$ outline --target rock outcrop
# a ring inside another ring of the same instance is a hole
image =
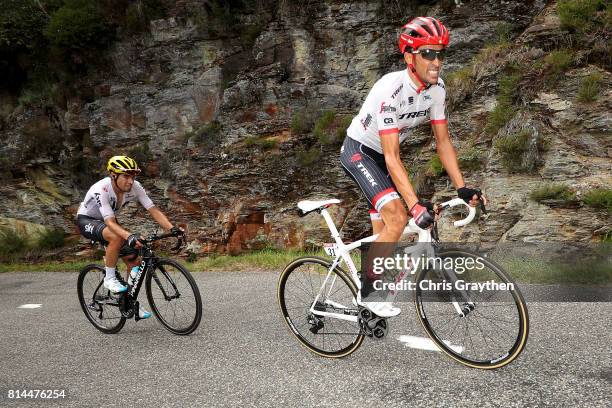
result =
[[[248,36],[238,30],[223,30],[194,12],[200,3],[181,2],[171,17],[151,22],[149,34],[122,39],[112,50],[113,71],[106,76],[89,79],[90,95],[70,98],[65,105],[43,110],[18,108],[13,101],[2,99],[3,111],[13,110],[0,128],[0,222],[13,226],[17,220],[33,231],[32,224],[57,227],[77,235],[71,220],[88,186],[104,175],[104,163],[112,154],[125,153],[134,156],[145,169],[141,181],[155,202],[176,222],[188,226],[194,253],[231,252],[268,247],[308,247],[329,239],[325,225],[315,215],[300,219],[295,210],[297,200],[336,197],[344,201],[332,212],[347,239],[356,239],[369,231],[366,205],[355,185],[344,174],[338,163],[338,143],[322,143],[315,135],[292,132],[292,118],[303,109],[332,110],[338,115],[355,115],[372,84],[386,72],[405,68],[395,49],[398,23],[417,13],[417,8],[396,10],[386,2],[310,1],[307,6],[291,1],[271,2],[256,13],[244,11],[236,18],[254,34]],[[559,84],[521,83],[529,100],[523,101],[523,109],[493,137],[482,130],[487,116],[494,108],[498,75],[509,57],[498,55],[484,62],[472,62],[484,46],[495,41],[496,27],[503,23],[511,24],[512,58],[535,61],[565,38],[555,12],[555,2],[533,1],[464,1],[460,8],[445,3],[418,8],[418,12],[437,16],[449,25],[453,36],[445,71],[455,71],[470,65],[471,75],[450,105],[450,133],[460,155],[469,150],[480,152],[480,166],[464,172],[469,184],[482,187],[491,201],[489,216],[461,230],[447,229],[442,237],[492,243],[502,240],[531,241],[596,240],[611,227],[609,213],[586,208],[556,209],[528,200],[529,191],[546,182],[563,181],[580,194],[591,188],[612,185],[610,136],[611,76],[602,66],[588,65],[565,71]],[[524,129],[547,141],[547,150],[532,149],[534,166],[528,174],[512,174],[505,170],[494,147],[496,138]],[[424,173],[435,148],[429,127],[418,128],[402,148],[405,162],[415,176]],[[603,79],[600,97],[591,104],[577,103],[576,94],[582,77],[598,71]],[[422,194],[435,200],[453,196],[453,189],[445,177],[420,175]],[[154,231],[153,223],[140,208],[128,207],[120,214],[120,221],[137,231]]]

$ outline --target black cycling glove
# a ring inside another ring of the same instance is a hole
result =
[[[186,235],[185,234],[185,232],[178,227],[175,226],[170,229],[170,233],[177,237]]]
[[[458,197],[462,199],[468,204],[472,199],[475,194],[480,199],[482,195],[482,194],[481,190],[468,188],[464,186],[464,187],[459,188],[457,191]]]
[[[127,244],[130,248],[134,248],[139,240],[140,238],[140,234],[131,234],[127,239]]]

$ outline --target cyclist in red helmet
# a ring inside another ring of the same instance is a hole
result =
[[[420,228],[428,228],[433,221],[433,205],[419,200],[409,179],[408,174],[400,157],[400,145],[409,135],[414,127],[429,120],[436,140],[437,153],[459,196],[472,206],[476,206],[481,199],[486,205],[486,200],[479,190],[466,187],[448,131],[445,102],[445,85],[439,76],[449,38],[449,30],[438,20],[431,17],[417,17],[402,27],[399,39],[399,47],[408,69],[387,74],[377,81],[369,93],[359,113],[353,119],[341,150],[341,162],[345,171],[359,186],[371,206],[370,214],[374,233],[379,235],[376,243],[398,243],[408,219],[407,212],[400,198],[407,204],[410,214]],[[388,317],[400,314],[400,309],[386,302],[370,302],[366,300],[363,305],[379,316]],[[369,269],[362,284],[362,297],[373,292],[373,282],[380,278]],[[391,254],[376,254],[376,256],[387,256]],[[374,257],[370,254],[369,261]]]

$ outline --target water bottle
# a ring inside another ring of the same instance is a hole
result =
[[[129,286],[133,286],[134,282],[135,279],[138,274],[139,270],[139,266],[135,266],[131,268],[130,274],[128,280],[128,284]]]

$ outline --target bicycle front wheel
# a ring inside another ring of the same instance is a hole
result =
[[[333,358],[339,358],[351,354],[362,344],[364,337],[357,320],[358,309],[354,302],[357,295],[357,288],[346,272],[337,267],[330,272],[331,265],[326,259],[315,257],[302,257],[291,262],[280,275],[277,288],[278,301],[283,318],[289,329],[306,348],[317,355]],[[332,313],[325,316],[321,313]]]
[[[180,263],[167,259],[159,259],[155,265],[154,269],[148,273],[145,283],[148,300],[153,312],[160,323],[171,332],[178,335],[187,335],[195,331],[200,323],[202,315],[202,302],[198,287],[192,275]]]
[[[124,326],[126,319],[121,313],[118,301],[103,285],[105,274],[105,269],[101,266],[92,264],[87,266],[80,271],[77,283],[77,289],[80,305],[85,315],[92,325],[102,332],[108,334],[113,334],[119,332]]]
[[[526,304],[517,286],[501,268],[481,255],[463,250],[446,250],[436,255],[437,259],[444,260],[444,266],[424,268],[416,276],[415,302],[418,316],[427,333],[440,349],[453,359],[469,367],[484,369],[493,369],[502,367],[515,360],[525,347],[529,329],[529,320]],[[466,268],[467,264],[475,267]]]

